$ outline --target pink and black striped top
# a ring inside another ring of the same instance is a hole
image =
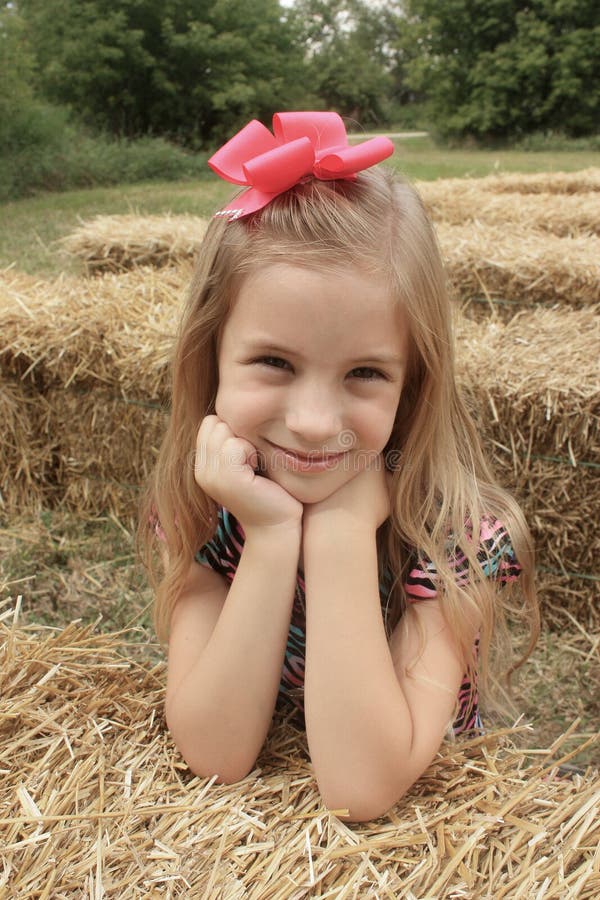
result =
[[[303,695],[305,652],[305,587],[303,573],[299,569],[279,692],[278,704],[292,703],[298,710],[303,711]],[[244,543],[244,531],[233,515],[223,508],[219,508],[217,529],[212,539],[199,550],[195,558],[199,563],[209,566],[231,582],[236,572]],[[481,525],[478,558],[485,575],[503,585],[518,578],[521,568],[516,558],[507,531],[499,520],[487,519]],[[405,582],[406,601],[412,603],[435,598],[437,594],[437,573],[432,562],[420,554],[414,553],[414,564]],[[452,728],[455,734],[481,728],[476,684],[466,675],[462,680],[458,700],[458,712]],[[453,553],[451,563],[459,583],[464,584],[468,581],[468,561],[462,553]],[[392,577],[379,584],[382,613],[387,605]]]

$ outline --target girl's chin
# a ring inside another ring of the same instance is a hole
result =
[[[295,499],[304,504],[314,504],[323,501],[336,492],[341,485],[332,480],[323,477],[290,475],[287,477],[281,473],[277,473],[277,477],[268,476],[282,487],[289,494]]]

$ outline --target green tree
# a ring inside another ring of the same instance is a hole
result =
[[[389,24],[381,8],[375,9],[362,0],[297,0],[293,12],[298,42],[304,47],[308,81],[307,86],[315,95],[320,106],[333,109],[344,115],[355,119],[363,126],[380,125],[388,121],[393,80],[391,74],[391,60],[387,47]]]
[[[412,38],[422,51],[408,63],[410,84],[427,96],[435,128],[445,136],[464,136],[470,134],[483,139],[507,138],[541,130],[558,130],[573,136],[597,131],[600,108],[598,86],[600,79],[600,7],[590,0],[407,0],[406,6]]]
[[[12,4],[2,3],[0,7],[0,128],[8,115],[24,103],[31,101],[33,94],[31,85],[33,80],[35,65],[34,58],[27,42],[24,23]]]
[[[293,105],[302,89],[302,55],[292,41],[292,30],[277,0],[81,0],[18,0],[37,60],[39,89],[48,100],[69,105],[85,122],[117,135],[130,137],[151,133],[174,137],[193,145],[221,138],[253,116],[266,117],[276,108]]]

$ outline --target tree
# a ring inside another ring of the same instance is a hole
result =
[[[31,84],[33,79],[35,64],[33,55],[27,43],[24,23],[12,4],[0,3],[0,127],[4,124],[7,117],[22,104],[30,102],[33,96]]]
[[[293,104],[303,86],[301,52],[293,44],[290,27],[277,0],[18,0],[37,60],[39,89],[51,101],[68,104],[84,121],[117,135],[131,137],[150,133],[166,135],[192,145],[220,139],[253,116],[268,117],[273,110]]]
[[[293,18],[297,31],[297,40],[304,47],[309,89],[318,97],[317,103],[358,121],[361,126],[380,125],[389,118],[389,101],[392,88],[391,59],[387,51],[389,24],[381,8],[375,9],[362,0],[297,0],[293,12]]]
[[[560,130],[572,136],[596,131],[600,112],[597,87],[600,74],[600,16],[597,4],[586,0],[406,0],[412,33],[423,52],[409,63],[409,77],[413,86],[427,95],[431,108],[431,117],[438,131],[447,136],[473,135],[485,139],[512,137],[539,130]]]

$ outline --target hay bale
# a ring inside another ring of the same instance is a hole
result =
[[[459,378],[489,453],[493,458],[501,482],[515,491],[533,528],[542,568],[599,577],[600,539],[596,525],[600,498],[600,379],[597,354],[600,347],[600,317],[586,310],[538,310],[520,314],[508,323],[491,322],[484,328],[466,320],[459,320],[457,359]],[[590,582],[585,595],[598,595],[599,582]]]
[[[45,399],[26,387],[20,380],[0,375],[0,421],[2,425],[2,439],[0,446],[0,513],[12,513],[25,509],[36,512],[43,506],[56,500],[57,489],[54,473],[54,449],[43,433],[42,423],[45,413]]]
[[[457,363],[462,386],[473,399],[474,406],[481,411],[481,425],[492,440],[509,447],[513,444],[517,453],[567,457],[575,467],[578,460],[589,459],[591,452],[597,462],[600,445],[600,374],[598,366],[598,349],[600,345],[600,317],[589,310],[536,310],[518,313],[509,323],[491,322],[484,326],[457,318]]]
[[[477,180],[464,179],[461,183],[443,180],[425,183],[419,187],[433,221],[456,225],[461,225],[475,222],[491,225],[508,224],[562,236],[574,236],[580,234],[600,234],[600,192],[567,195],[548,192],[529,194],[522,194],[515,192],[495,193],[480,185]]]
[[[600,507],[600,481],[597,468],[579,466],[575,469],[564,462],[543,459],[501,458],[497,448],[492,447],[494,468],[499,481],[512,492],[523,509],[534,539],[538,577],[542,583],[549,583],[542,596],[542,614],[545,622],[550,621],[549,606],[558,602],[572,613],[583,626],[590,626],[600,616],[600,538],[597,527],[597,512]]]
[[[126,656],[126,635],[101,635],[75,624],[59,631],[14,627],[8,609],[1,618],[0,783],[1,883],[9,896],[129,896],[162,897],[279,898],[363,896],[543,896],[593,898],[600,888],[596,851],[600,835],[600,796],[596,771],[590,769],[569,779],[558,777],[557,765],[574,755],[565,751],[568,732],[547,750],[535,751],[533,764],[513,743],[520,731],[508,730],[444,745],[421,780],[389,814],[374,822],[350,827],[323,807],[306,756],[305,735],[285,719],[276,723],[254,771],[240,783],[229,787],[191,776],[172,744],[163,724],[164,668]]]
[[[80,227],[60,241],[64,250],[82,261],[88,273],[95,274],[99,272],[121,272],[136,267],[151,266],[156,267],[171,266],[183,259],[193,258],[201,242],[207,227],[207,221],[197,216],[164,214],[160,215],[102,215],[81,223]]]
[[[82,391],[54,388],[46,394],[46,412],[42,424],[45,434],[58,436],[54,453],[56,478],[61,487],[60,505],[79,512],[108,510],[123,518],[136,517],[140,488],[145,484],[153,468],[166,424],[167,412],[165,407],[158,403],[136,401],[112,394],[110,390],[101,389]]]
[[[4,384],[3,401],[8,439],[0,444],[0,485],[2,508],[8,513],[62,503],[79,511],[114,510],[125,516],[134,513],[138,489],[153,462],[163,416],[159,409],[169,401],[168,363],[182,297],[189,278],[189,269],[135,270],[120,278],[110,274],[92,281],[63,276],[49,283],[10,271],[0,272],[0,383]]]
[[[481,190],[492,193],[517,193],[524,194],[553,193],[565,195],[594,193],[600,191],[600,168],[595,167],[573,172],[551,172],[527,174],[523,173],[510,173],[496,174],[476,179],[455,178],[451,179],[440,179],[438,183],[445,183],[449,188],[456,187],[457,192],[468,182],[476,182]],[[430,182],[418,182],[417,187],[426,191]]]
[[[529,307],[538,303],[546,305],[559,304],[574,307],[600,308],[600,237],[589,235],[562,237],[517,226],[490,225],[474,222],[467,225],[449,225],[442,222],[436,227],[452,291],[455,296],[464,300],[483,296],[492,301],[499,299]]]
[[[189,282],[191,270],[185,267],[158,271],[151,268],[137,270],[120,276],[111,274],[92,280],[61,276],[52,281],[25,281],[10,271],[0,272],[0,371],[36,384],[39,391],[50,386],[108,387],[130,399],[165,400],[168,392],[167,373],[169,358],[183,297]]]
[[[600,247],[600,168],[576,173],[545,173],[533,175],[505,175],[474,179],[444,179],[417,185],[435,222],[454,295],[463,300],[484,299],[508,318],[520,306],[563,304],[578,307],[600,305],[600,270],[598,262]],[[483,307],[471,307],[470,313],[480,313]]]

